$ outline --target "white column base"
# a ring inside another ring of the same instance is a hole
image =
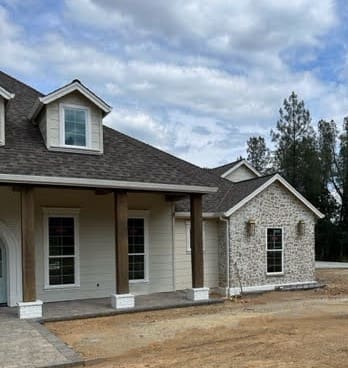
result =
[[[133,294],[112,294],[111,297],[111,302],[112,308],[117,309],[129,309],[134,308],[135,304],[135,298]]]
[[[187,297],[189,300],[196,301],[205,300],[209,300],[209,288],[204,287],[202,288],[193,288],[188,290],[187,293]]]
[[[18,307],[18,314],[20,319],[25,319],[42,318],[42,307],[43,303],[41,300],[37,300],[33,302],[19,302],[17,303]]]

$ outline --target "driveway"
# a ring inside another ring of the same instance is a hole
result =
[[[0,368],[11,368],[24,367],[28,368],[35,367],[44,367],[70,363],[80,361],[80,356],[70,349],[60,340],[46,329],[44,326],[37,322],[24,320],[19,320],[15,312],[12,308],[6,308],[0,308]]]

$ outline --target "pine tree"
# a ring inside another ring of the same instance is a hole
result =
[[[269,167],[270,159],[270,151],[266,146],[265,139],[260,136],[256,137],[250,137],[247,142],[247,159],[255,169],[261,173],[265,173]]]
[[[277,123],[276,130],[271,131],[272,140],[275,144],[275,149],[274,156],[276,168],[294,187],[305,195],[314,205],[318,204],[320,193],[319,168],[319,160],[315,133],[311,123],[310,111],[305,108],[304,101],[299,101],[295,92],[292,92],[288,99],[284,100],[283,107],[279,110],[280,117]]]

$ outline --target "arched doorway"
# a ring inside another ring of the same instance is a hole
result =
[[[22,281],[21,258],[21,247],[13,233],[10,229],[4,222],[0,220],[0,238],[1,260],[1,273],[2,277],[0,280],[0,303],[4,303],[9,306],[15,306],[18,302],[22,301]]]
[[[7,304],[7,273],[8,275],[7,268],[7,256],[6,249],[3,243],[0,238],[0,305],[3,304]]]

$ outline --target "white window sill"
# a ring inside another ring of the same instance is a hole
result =
[[[132,284],[144,284],[149,282],[149,281],[148,279],[145,279],[141,280],[129,280],[129,283]]]
[[[59,146],[50,146],[48,149],[52,151],[57,151],[73,153],[93,154],[102,154],[102,151],[97,149],[86,147],[72,146],[63,145]]]
[[[284,276],[284,272],[275,272],[273,273],[266,273],[267,278],[268,277],[277,276]]]
[[[51,285],[53,286],[47,285],[44,287],[44,291],[53,291],[60,290],[79,289],[80,287],[80,285],[78,284],[68,284],[64,285]]]

